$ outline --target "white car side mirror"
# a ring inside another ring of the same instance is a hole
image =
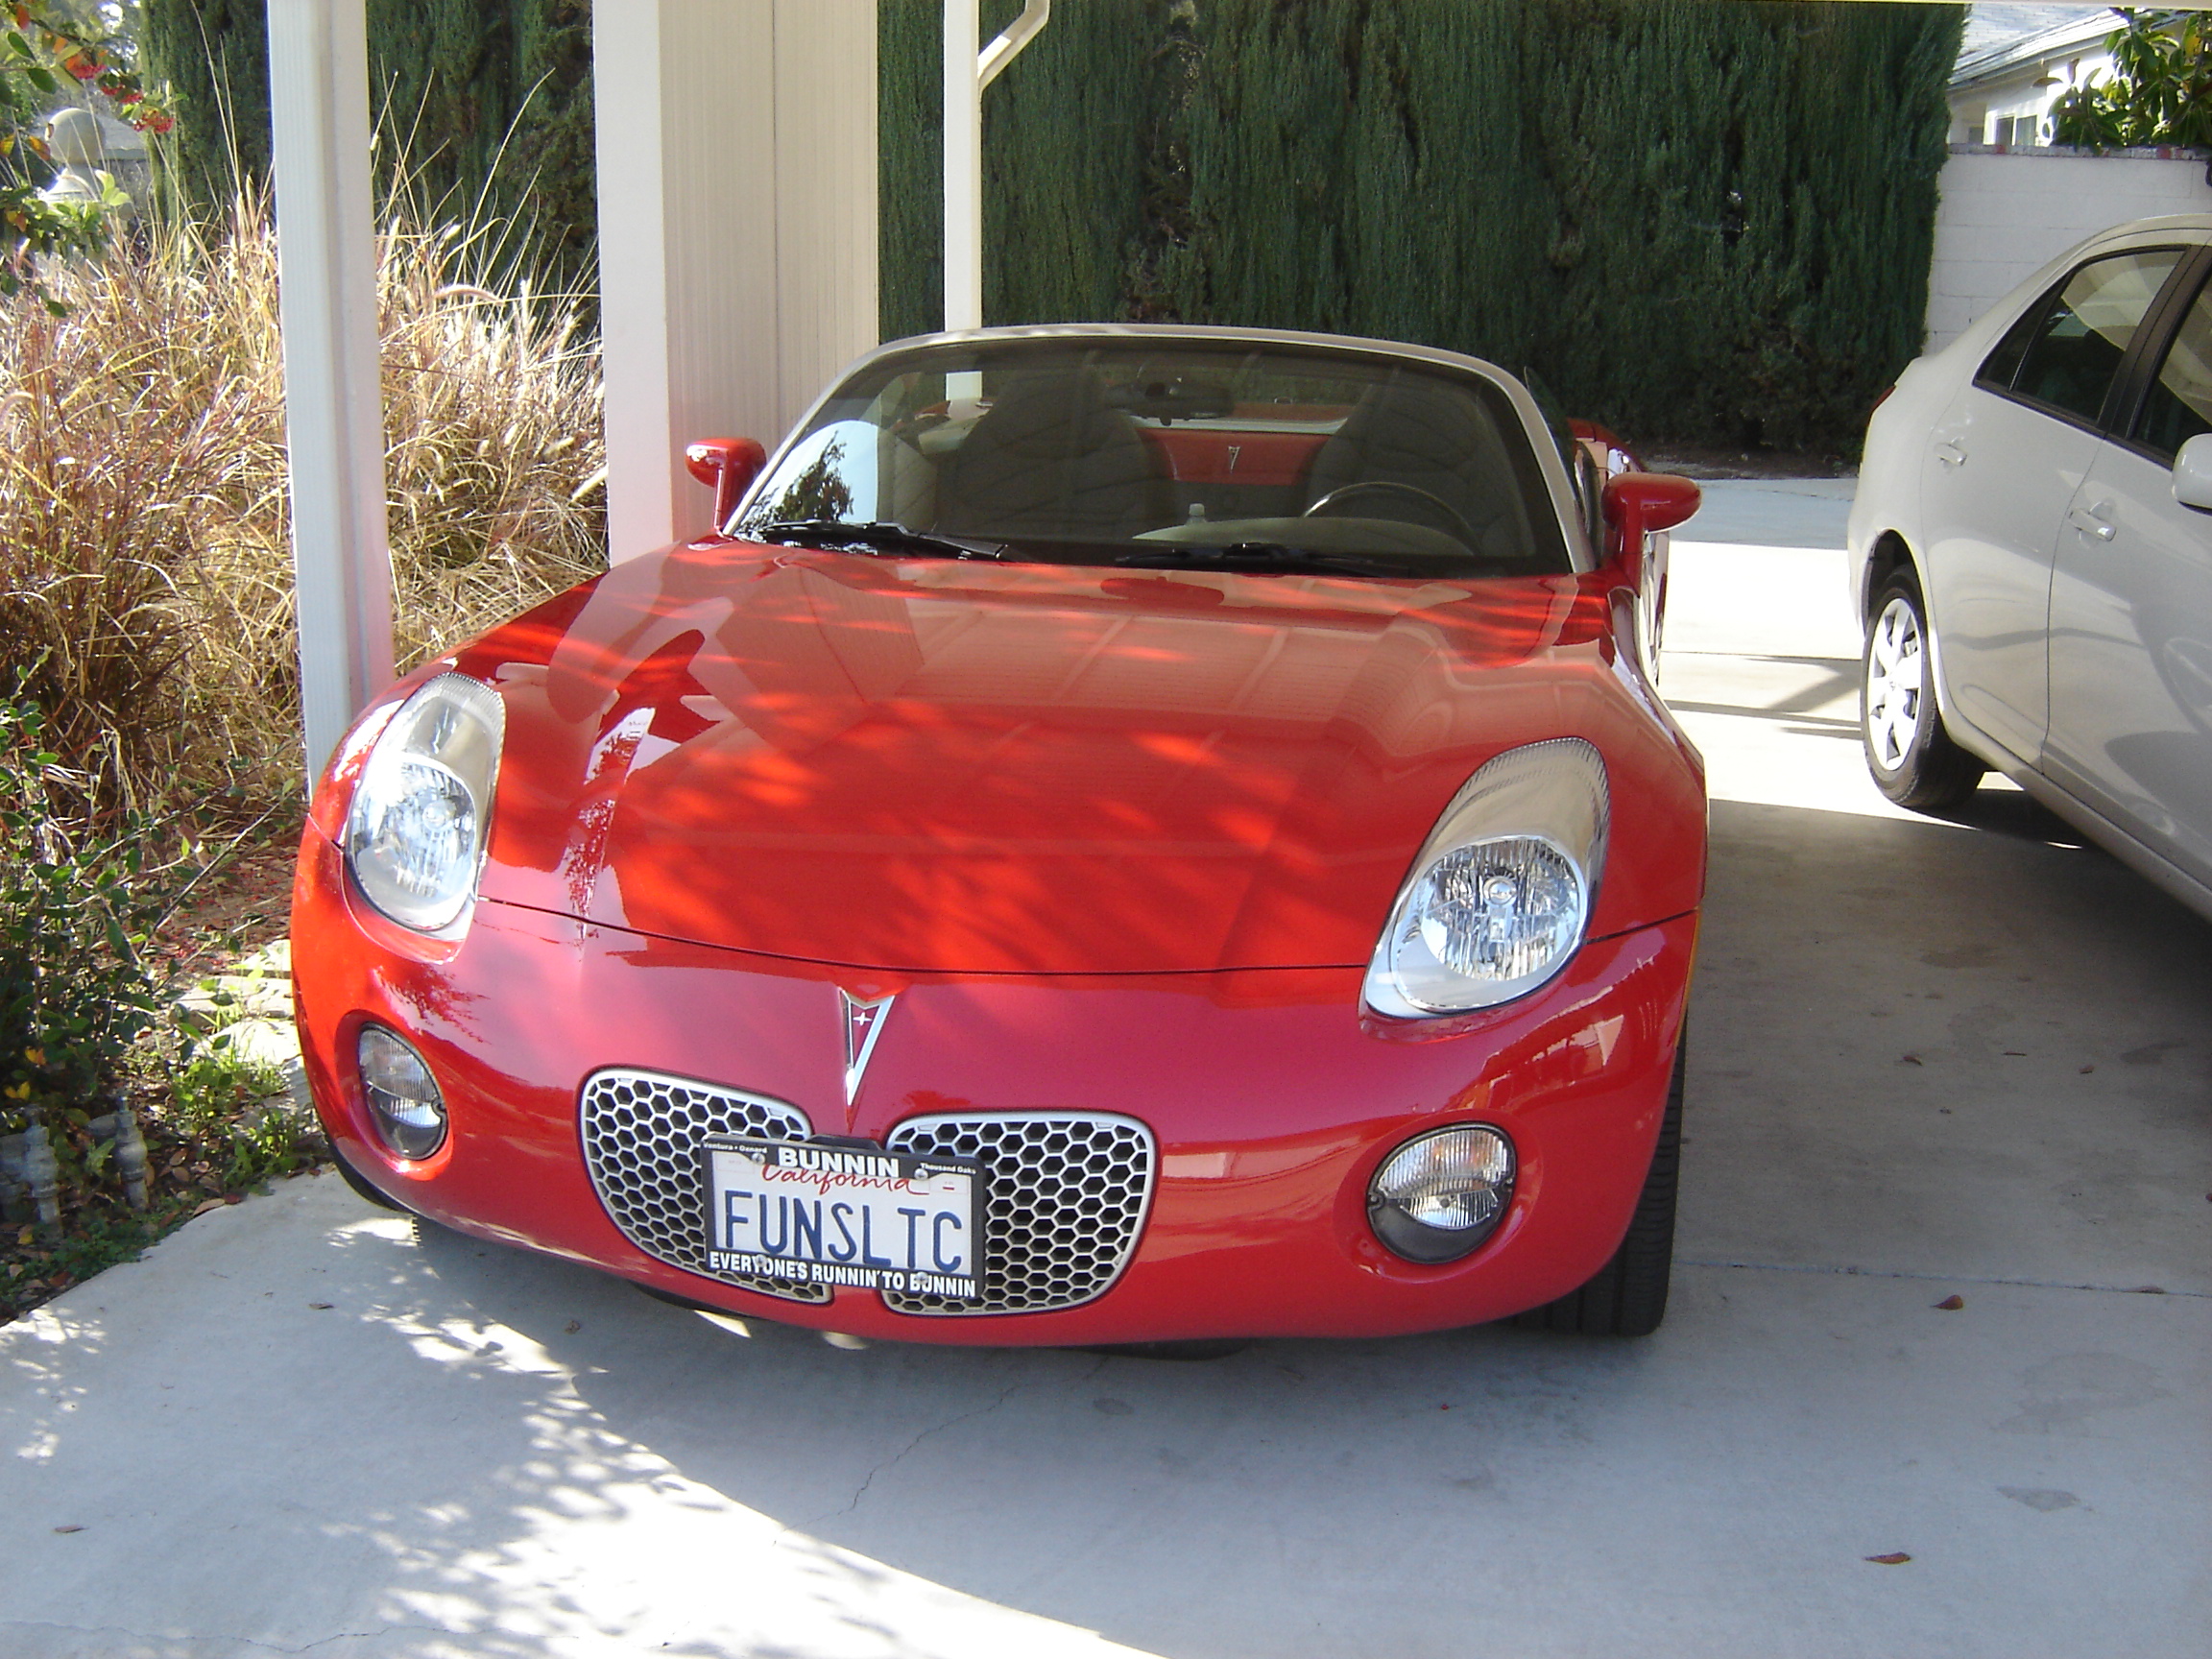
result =
[[[2173,492],[2175,499],[2185,506],[2212,512],[2212,433],[2200,433],[2185,442],[2177,454],[2173,469]]]

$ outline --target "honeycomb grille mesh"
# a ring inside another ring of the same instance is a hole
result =
[[[793,1105],[711,1085],[640,1070],[611,1069],[594,1073],[584,1085],[581,1109],[582,1141],[588,1171],[600,1199],[620,1230],[642,1251],[669,1264],[757,1292],[810,1304],[830,1301],[830,1286],[790,1284],[754,1275],[714,1271],[708,1267],[704,1219],[707,1210],[701,1143],[707,1136],[726,1134],[779,1140],[804,1140],[812,1133],[808,1119]]]
[[[980,1297],[971,1299],[891,1291],[880,1293],[888,1308],[910,1314],[973,1314],[1046,1310],[1093,1301],[1113,1286],[1134,1252],[1149,1199],[1157,1155],[1150,1130],[1134,1119],[1115,1116],[1040,1113],[947,1116],[914,1119],[899,1126],[888,1139],[891,1151],[974,1160],[985,1166],[987,1191]]]

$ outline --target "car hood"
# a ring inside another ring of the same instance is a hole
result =
[[[508,725],[483,896],[657,935],[794,958],[903,972],[1098,974],[1363,964],[1414,854],[1451,796],[1483,759],[1513,744],[1565,734],[1589,736],[1613,766],[1650,775],[1649,810],[1703,829],[1695,757],[1614,656],[1602,584],[1577,576],[1431,584],[886,559],[722,542],[670,550],[633,563],[484,638],[457,665],[501,690]],[[1596,921],[1626,926],[1694,906],[1702,868],[1615,853]]]

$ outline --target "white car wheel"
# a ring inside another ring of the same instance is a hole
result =
[[[1874,624],[1866,650],[1865,724],[1867,745],[1877,764],[1892,772],[1903,765],[1916,733],[1925,670],[1918,616],[1904,595],[1893,596]]]
[[[1862,689],[1862,736],[1869,770],[1884,794],[1897,804],[1922,811],[1954,806],[1974,793],[1985,767],[1950,738],[1937,709],[1921,598],[1910,573],[1892,575],[1878,595],[1864,651]]]

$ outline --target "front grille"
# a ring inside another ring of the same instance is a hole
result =
[[[640,1250],[669,1264],[755,1291],[795,1301],[821,1304],[832,1299],[830,1286],[792,1284],[753,1275],[713,1271],[708,1266],[705,1232],[707,1209],[701,1142],[711,1135],[738,1135],[776,1140],[805,1140],[812,1127],[801,1110],[784,1102],[696,1081],[635,1070],[610,1069],[592,1074],[582,1089],[581,1128],[587,1168],[599,1197],[616,1225]]]
[[[1131,1118],[1093,1114],[1038,1113],[952,1115],[911,1119],[893,1130],[887,1147],[902,1153],[979,1161],[986,1168],[987,1196],[980,1297],[971,1299],[891,1291],[880,1292],[888,1308],[909,1314],[974,1314],[1042,1310],[1075,1306],[1104,1295],[1126,1266],[1142,1231],[1157,1159],[1151,1131]]]

